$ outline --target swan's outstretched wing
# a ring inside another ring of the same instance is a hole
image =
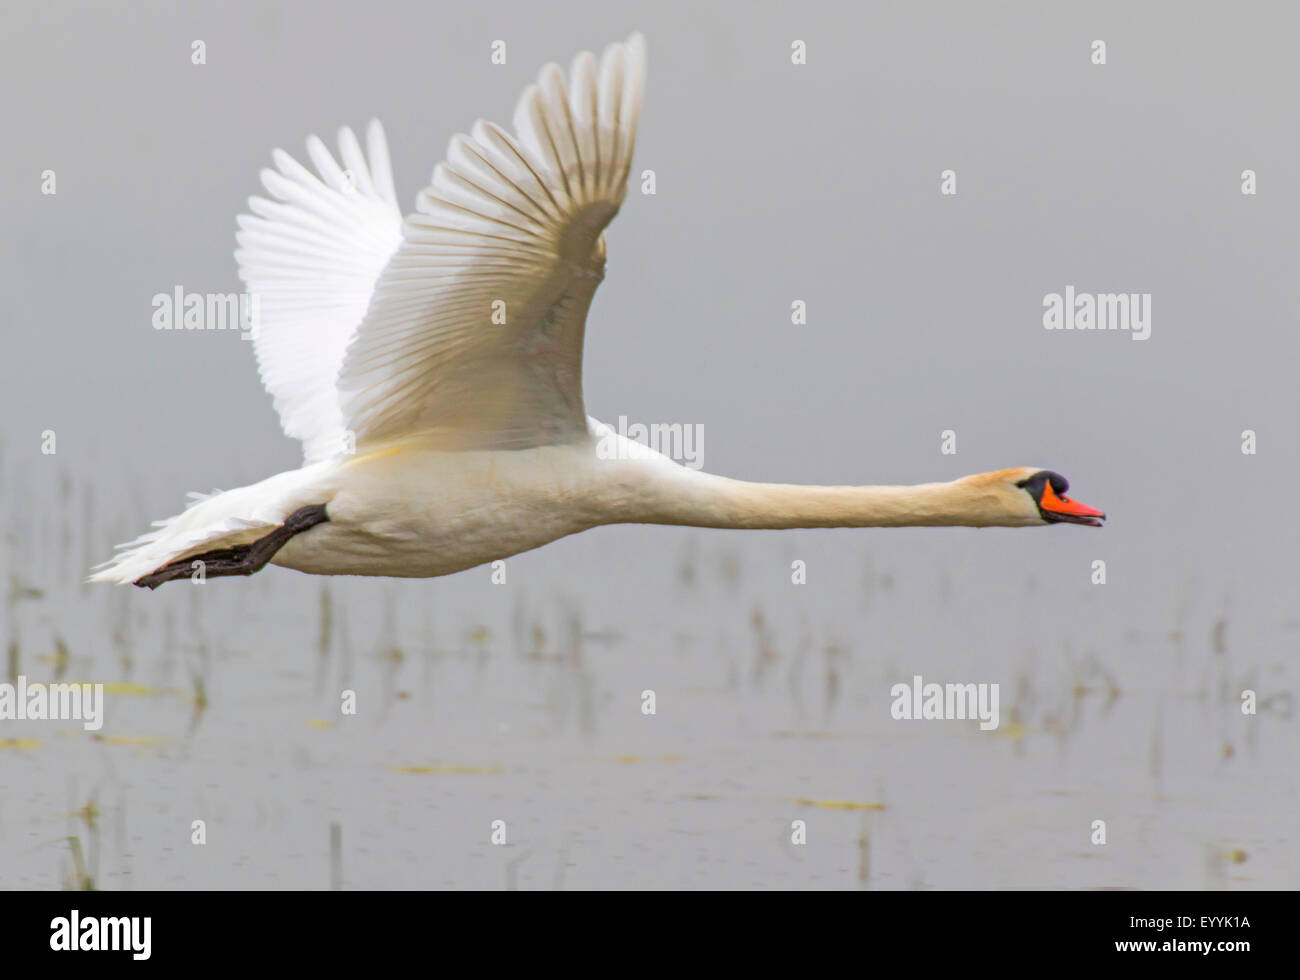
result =
[[[347,352],[338,384],[344,422],[360,446],[419,433],[448,448],[520,448],[576,439],[588,431],[580,384],[585,313],[605,268],[603,231],[624,200],[643,90],[645,57],[642,38],[635,36],[606,50],[598,66],[590,52],[577,56],[567,78],[559,66],[549,65],[524,93],[515,114],[515,138],[493,124],[479,121],[469,136],[457,135],[402,229],[402,244],[384,269],[364,319]]]
[[[387,144],[378,121],[370,122],[365,156],[350,128],[339,130],[341,166],[316,136],[309,138],[307,149],[319,178],[279,148],[272,153],[277,170],[263,170],[262,183],[275,201],[253,196],[248,203],[253,214],[239,216],[236,257],[240,275],[257,304],[252,333],[261,378],[272,396],[285,433],[302,441],[307,464],[347,449],[336,384],[348,344],[364,316],[377,278],[401,242],[401,215],[396,202]]]

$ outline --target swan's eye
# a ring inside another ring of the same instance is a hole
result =
[[[1065,477],[1053,471],[1039,471],[1028,478],[1018,482],[1016,486],[1027,490],[1034,498],[1036,502],[1040,500],[1045,487],[1049,486],[1056,495],[1064,495],[1068,490],[1069,484]]]

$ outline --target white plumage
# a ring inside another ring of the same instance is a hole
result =
[[[254,347],[263,383],[272,396],[286,434],[303,441],[305,462],[314,462],[344,451],[344,422],[335,385],[349,344],[367,310],[377,278],[401,243],[402,223],[394,191],[389,157],[382,126],[374,120],[367,131],[368,160],[350,129],[340,129],[339,144],[345,172],[315,135],[306,144],[319,176],[313,174],[282,150],[272,151],[277,170],[263,170],[262,183],[275,200],[249,198],[251,214],[238,217],[236,261],[249,293],[258,297],[258,315],[253,327]]]
[[[646,74],[644,44],[637,36],[608,48],[599,62],[588,52],[577,56],[568,74],[550,64],[524,93],[514,115],[514,135],[482,120],[455,138],[405,220],[398,209],[384,131],[376,121],[367,128],[365,153],[350,129],[339,131],[337,159],[314,135],[306,143],[314,173],[280,149],[260,178],[270,198],[253,197],[237,226],[239,273],[259,305],[252,333],[259,370],[287,434],[303,442],[304,466],[250,486],[200,497],[93,572],[92,580],[145,585],[180,576],[187,560],[204,555],[218,568],[239,549],[272,535],[275,564],[321,574],[436,576],[513,554],[599,524],[631,521],[745,528],[885,524],[1043,524],[1036,501],[1018,483],[1037,470],[1012,470],[922,487],[794,487],[748,484],[687,470],[652,452],[597,453],[598,440],[619,440],[586,414],[582,390],[582,352],[587,311],[606,266],[604,232],[625,198]],[[303,508],[328,515],[280,544],[277,529]]]
[[[260,178],[270,198],[250,197],[250,214],[238,217],[236,261],[249,293],[259,298],[252,336],[259,370],[286,433],[303,443],[304,468],[245,488],[200,498],[93,572],[92,581],[132,582],[165,564],[206,550],[248,544],[300,506],[327,502],[338,491],[338,475],[394,439],[425,450],[512,450],[581,441],[588,433],[580,382],[585,311],[604,271],[603,231],[624,200],[645,76],[644,42],[637,36],[607,49],[598,67],[590,52],[577,56],[569,76],[552,64],[523,93],[515,113],[516,136],[480,120],[467,135],[456,135],[406,220],[398,208],[385,134],[378,120],[368,125],[365,153],[350,128],[340,129],[338,160],[315,135],[306,142],[315,173],[278,148]]]

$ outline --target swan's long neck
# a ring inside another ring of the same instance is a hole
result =
[[[832,486],[750,483],[674,466],[670,469],[651,467],[634,499],[626,500],[627,515],[620,519],[632,522],[737,529],[781,529],[826,527],[1003,526],[1039,523],[1032,514],[1008,514],[1004,502],[992,490],[966,480],[903,486]]]

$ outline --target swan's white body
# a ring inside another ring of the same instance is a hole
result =
[[[527,550],[615,519],[619,474],[630,484],[635,478],[630,467],[610,467],[596,457],[591,443],[585,442],[512,451],[439,451],[416,443],[383,449],[346,461],[322,465],[289,488],[279,507],[286,515],[301,506],[324,502],[330,515],[329,522],[291,540],[273,559],[274,563],[308,573],[430,577],[444,575]],[[252,489],[261,497],[263,483]]]
[[[304,508],[324,507],[328,519],[288,539],[271,561],[308,573],[427,577],[455,572],[603,524],[630,522],[745,528],[930,525],[1025,526],[1046,524],[1036,500],[1016,484],[1041,471],[1029,467],[915,487],[801,487],[743,483],[691,470],[648,451],[597,452],[624,439],[586,416],[580,382],[586,313],[605,268],[604,234],[626,194],[644,81],[644,44],[635,37],[607,49],[599,65],[589,53],[577,57],[568,76],[552,64],[524,94],[515,113],[515,136],[482,121],[453,142],[405,221],[398,209],[383,131],[372,121],[365,154],[350,129],[339,131],[340,164],[315,136],[306,144],[316,175],[279,149],[261,180],[275,200],[252,198],[237,235],[240,274],[261,305],[252,336],[261,374],[288,434],[303,441],[304,466],[253,485],[200,498],[95,571],[91,579],[129,584],[176,562],[256,543]]]

